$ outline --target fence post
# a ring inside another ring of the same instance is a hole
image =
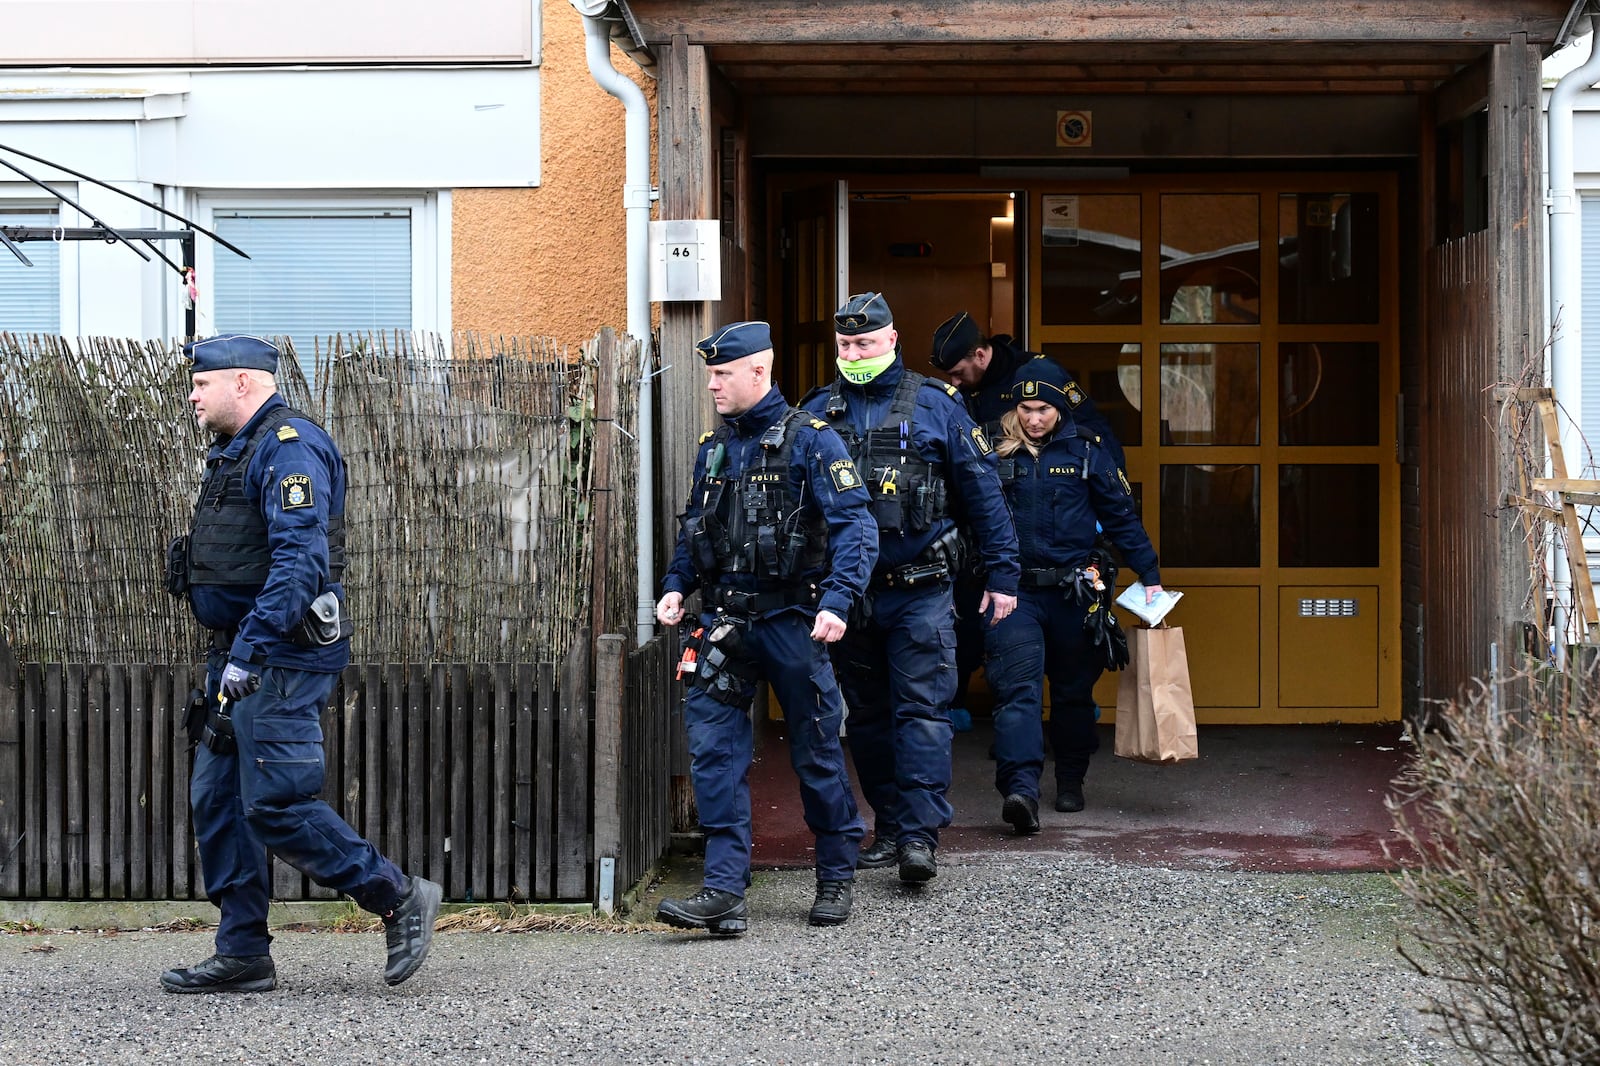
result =
[[[624,720],[626,651],[624,638],[616,633],[598,637],[595,660],[593,795],[594,799],[594,867],[596,874],[595,898],[599,909],[607,915],[615,912],[617,865],[622,849],[624,788],[622,758]]]
[[[604,329],[596,337],[592,347],[596,362],[595,399],[595,425],[591,465],[592,548],[591,553],[591,638],[598,643],[607,629],[612,610],[611,591],[612,559],[617,540],[611,527],[615,511],[612,506],[613,487],[611,473],[611,460],[616,438],[615,416],[616,362],[619,356],[617,339],[610,329]]]
[[[0,633],[0,898],[17,898],[20,894],[22,797],[20,709],[20,674],[15,656],[5,636]]]

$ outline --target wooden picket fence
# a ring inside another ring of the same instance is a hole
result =
[[[601,861],[612,859],[611,891],[619,893],[645,876],[670,841],[669,797],[679,689],[673,678],[676,637],[665,635],[625,654],[603,655],[594,672],[595,708],[590,709],[588,648],[575,649],[565,663],[413,666],[382,664],[348,667],[322,717],[326,770],[323,796],[347,821],[405,869],[435,879],[455,901],[570,901],[598,899]],[[28,664],[0,673],[16,683],[0,683],[0,899],[202,899],[204,892],[190,824],[188,794],[191,753],[180,722],[200,669],[191,666]],[[275,861],[273,895],[280,900],[334,897],[288,865]],[[622,638],[610,635],[601,645],[620,649]]]

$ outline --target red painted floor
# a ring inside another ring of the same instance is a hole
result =
[[[1102,727],[1102,749],[1093,762],[1086,784],[1087,810],[1072,815],[1054,812],[1051,767],[1045,769],[1046,794],[1041,798],[1041,833],[1017,838],[999,816],[1001,796],[994,790],[989,719],[979,718],[971,732],[955,735],[954,823],[941,834],[941,854],[953,858],[965,853],[1077,853],[1150,865],[1271,872],[1392,870],[1400,863],[1384,853],[1385,842],[1398,846],[1384,802],[1409,753],[1398,723],[1367,726],[1200,726],[1198,761],[1170,766],[1151,766],[1113,757],[1111,728]],[[755,865],[768,868],[810,866],[813,842],[802,817],[782,723],[759,720],[756,760],[751,774]],[[871,817],[863,805],[870,836]]]

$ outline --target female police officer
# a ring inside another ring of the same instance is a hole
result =
[[[1137,515],[1127,478],[1097,435],[1074,422],[1065,370],[1041,357],[1021,365],[1013,385],[1014,409],[1004,416],[998,447],[1001,479],[1017,532],[1022,569],[1018,608],[990,632],[986,672],[996,699],[994,722],[997,788],[1004,797],[1002,816],[1019,833],[1037,832],[1039,784],[1043,763],[1042,698],[1044,676],[1049,676],[1052,702],[1049,734],[1056,761],[1057,811],[1069,812],[1083,809],[1083,782],[1090,758],[1099,746],[1092,689],[1107,663],[1106,642],[1111,636],[1110,591],[1097,589],[1093,565],[1098,522],[1153,595],[1160,591],[1158,559]]]

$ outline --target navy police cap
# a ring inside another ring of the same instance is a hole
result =
[[[1068,391],[1070,379],[1065,369],[1047,357],[1041,356],[1025,361],[1015,375],[1010,394],[1011,401],[1015,404],[1030,401],[1051,403],[1065,415],[1072,416],[1072,406]]]
[[[697,350],[708,366],[731,362],[772,348],[770,325],[763,321],[743,321],[726,325],[696,345]]]
[[[962,310],[936,327],[933,337],[933,346],[930,361],[935,368],[947,372],[973,352],[984,340],[983,334],[970,314]]]
[[[875,331],[893,325],[893,317],[886,300],[880,293],[868,292],[851,296],[835,314],[835,332],[841,335],[851,336]]]
[[[192,372],[197,373],[228,369],[250,369],[275,374],[280,354],[276,346],[260,337],[238,333],[225,333],[188,343],[184,347],[184,353],[192,362]]]

